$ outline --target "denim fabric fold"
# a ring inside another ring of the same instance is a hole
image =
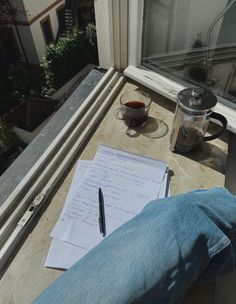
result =
[[[235,271],[236,260],[235,256],[236,248],[236,199],[226,190],[221,187],[208,190],[199,190],[148,203],[141,213],[116,230],[48,287],[33,303],[68,304],[99,304],[156,303],[161,304],[179,303],[189,286],[195,281],[206,282],[212,281],[219,275]]]

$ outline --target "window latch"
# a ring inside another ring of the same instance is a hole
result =
[[[32,216],[33,215],[35,214],[36,210],[38,210],[38,207],[42,202],[45,197],[45,194],[41,193],[39,193],[35,198],[32,204],[31,204],[27,210],[24,214],[20,221],[18,222],[18,226],[24,227],[28,222]]]

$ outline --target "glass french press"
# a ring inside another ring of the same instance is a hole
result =
[[[171,140],[171,150],[182,153],[187,153],[193,150],[199,146],[203,141],[207,141],[212,140],[220,136],[225,130],[227,126],[227,122],[226,118],[222,115],[212,111],[217,102],[217,98],[211,91],[201,88],[188,88],[179,92],[177,96],[177,104],[170,142]],[[209,122],[211,118],[220,121],[222,126],[220,130],[216,133],[210,136],[205,136],[208,126]]]

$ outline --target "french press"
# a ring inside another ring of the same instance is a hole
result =
[[[201,88],[187,88],[179,92],[177,96],[177,104],[171,137],[171,150],[182,153],[187,153],[193,150],[199,146],[203,141],[207,141],[212,140],[220,136],[225,130],[227,126],[227,122],[226,118],[222,115],[212,111],[217,102],[217,98],[211,91]],[[205,137],[209,122],[211,118],[220,121],[222,126],[220,130],[216,133],[210,136]]]

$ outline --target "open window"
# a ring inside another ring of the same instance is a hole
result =
[[[236,107],[236,53],[236,23],[233,17],[236,12],[236,1],[214,1],[210,0],[206,1],[175,1],[171,0],[165,1],[152,1],[144,1],[143,26],[141,64],[148,68],[185,85],[197,85],[211,90],[215,93],[231,102],[230,107]]]
[[[49,15],[43,19],[40,23],[43,35],[45,42],[46,46],[47,45],[53,42],[54,41],[54,37],[53,35],[51,23],[50,17]]]
[[[218,97],[219,102],[216,109],[227,117],[230,130],[236,132],[236,110],[236,37],[235,33],[236,25],[234,16],[236,11],[236,0],[218,1],[210,0],[197,2],[184,0],[183,1],[141,0],[135,1],[129,0],[129,67],[125,70],[125,74],[134,79],[141,82],[147,86],[172,100],[176,100],[177,93],[185,87],[194,86],[200,86],[212,90]]]

